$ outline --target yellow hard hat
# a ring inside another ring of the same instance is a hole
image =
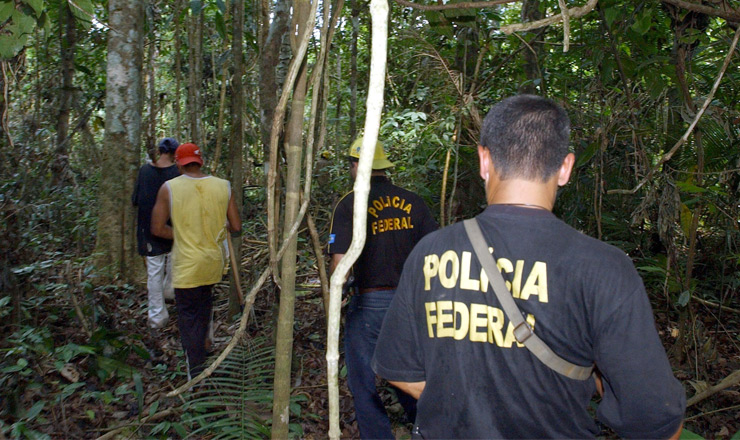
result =
[[[388,160],[382,142],[377,141],[373,159],[372,170],[380,170],[390,168],[394,166],[394,164]],[[363,141],[363,137],[358,137],[352,144],[349,151],[349,155],[350,157],[359,159],[360,155],[360,151]]]

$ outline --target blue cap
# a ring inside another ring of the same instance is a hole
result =
[[[159,143],[159,151],[162,153],[174,153],[179,145],[178,141],[173,138],[170,137],[162,139]]]

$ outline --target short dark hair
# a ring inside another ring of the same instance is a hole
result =
[[[492,107],[482,123],[480,144],[489,149],[493,164],[501,180],[517,177],[533,181],[547,181],[558,170],[569,150],[570,119],[564,109],[552,100],[533,95],[517,95],[503,100]]]

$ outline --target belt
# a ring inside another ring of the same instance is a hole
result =
[[[379,291],[387,291],[396,289],[395,285],[394,287],[384,286],[386,287],[383,287],[362,288],[359,289],[360,294],[362,294]]]

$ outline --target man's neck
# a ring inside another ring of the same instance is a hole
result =
[[[186,168],[181,167],[181,173],[189,177],[196,178],[206,177],[208,175],[204,173],[203,173],[200,167],[196,167]]]
[[[162,154],[154,163],[155,166],[159,168],[166,168],[171,166],[174,165],[174,159],[171,155],[167,154]]]
[[[554,205],[557,192],[557,183],[553,181],[549,181],[544,183],[517,179],[509,179],[490,185],[486,192],[487,194],[487,201],[489,205],[497,204],[508,205],[513,205],[545,210],[552,211]]]

